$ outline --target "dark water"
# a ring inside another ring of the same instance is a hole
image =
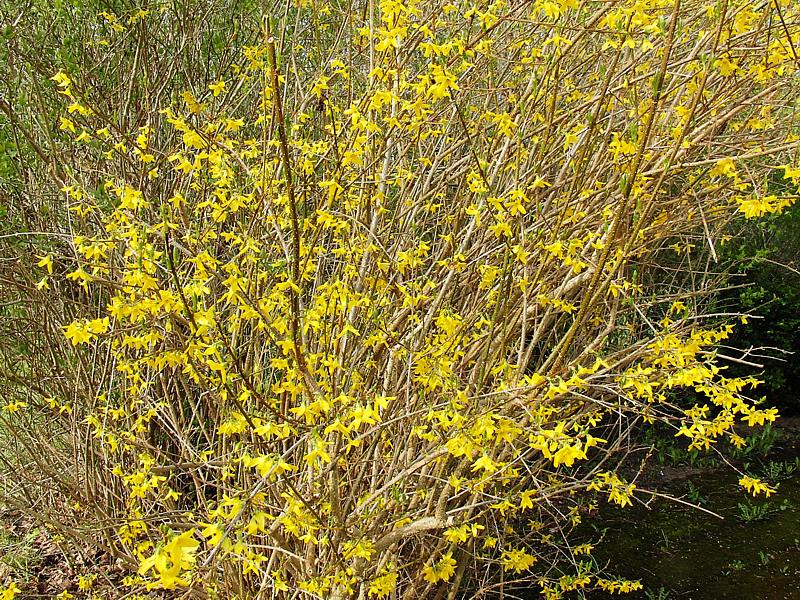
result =
[[[596,560],[617,575],[642,580],[645,591],[625,597],[664,600],[712,600],[731,599],[754,600],[800,600],[800,479],[795,472],[781,482],[778,492],[767,500],[762,496],[756,499],[737,491],[736,477],[711,473],[672,483],[670,491],[687,499],[686,492],[693,486],[693,497],[703,496],[702,506],[721,515],[723,520],[684,506],[661,501],[649,510],[639,507],[633,510],[607,510],[599,527],[606,528],[605,542],[595,551]]]

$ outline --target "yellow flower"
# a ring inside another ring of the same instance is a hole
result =
[[[426,565],[423,569],[424,579],[430,583],[435,583],[438,581],[447,581],[451,578],[455,571],[457,562],[452,557],[452,552],[448,552],[437,562],[430,565]]]
[[[586,453],[581,449],[580,444],[564,446],[556,452],[553,458],[553,466],[557,467],[562,463],[569,467],[571,467],[576,459],[586,459]]]
[[[79,589],[83,591],[87,591],[87,590],[91,589],[94,583],[97,578],[97,574],[90,574],[92,575],[79,576],[78,585]]]
[[[184,573],[192,568],[195,562],[195,554],[200,543],[194,539],[195,528],[173,538],[168,544],[140,563],[139,574],[143,575],[153,568],[158,576],[157,585],[169,590],[179,586],[186,586],[189,582],[181,577]]]
[[[214,97],[218,96],[225,91],[225,87],[226,85],[224,81],[218,81],[209,85],[209,89],[213,92]]]
[[[78,344],[90,342],[94,335],[83,327],[81,323],[77,322],[74,322],[64,328],[64,334],[76,347]]]
[[[739,481],[739,485],[743,487],[754,496],[756,496],[760,493],[764,493],[767,498],[773,493],[777,491],[776,487],[771,487],[765,484],[759,479],[744,475]]]
[[[21,591],[13,581],[9,586],[4,589],[0,590],[0,600],[14,600],[17,594],[21,592]]]
[[[54,76],[50,78],[53,81],[60,87],[65,88],[71,84],[71,79],[63,71],[59,70]]]
[[[537,561],[537,558],[529,554],[523,549],[518,550],[504,551],[500,559],[503,567],[504,571],[508,571],[512,570],[517,573],[527,570]]]
[[[393,572],[388,572],[374,579],[370,584],[368,590],[368,594],[370,597],[385,598],[396,589],[397,573]]]
[[[53,260],[51,255],[45,255],[41,256],[37,256],[40,260],[39,261],[36,266],[42,267],[46,267],[49,274],[53,274]]]
[[[71,120],[67,118],[62,116],[60,119],[59,129],[63,131],[67,130],[73,133],[76,133],[76,129],[75,124]]]
[[[472,464],[472,471],[474,472],[482,469],[487,472],[493,472],[497,470],[497,466],[491,459],[491,458],[484,454]]]
[[[189,90],[183,91],[181,95],[188,108],[191,113],[195,114],[199,114],[203,109],[203,104],[197,102],[194,96]],[[169,121],[175,124],[179,129],[178,124],[183,122],[180,120],[176,120],[175,122]]]

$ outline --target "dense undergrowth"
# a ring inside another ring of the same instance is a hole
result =
[[[757,378],[727,376],[734,351],[720,349],[744,315],[714,311],[715,293],[729,281],[718,256],[736,220],[781,212],[796,195],[769,187],[776,177],[795,187],[800,178],[795,108],[800,34],[797,5],[788,1],[558,1],[480,4],[390,0],[351,3],[303,1],[268,6],[204,2],[29,4],[6,21],[3,55],[8,68],[2,83],[2,309],[2,502],[37,519],[68,554],[103,548],[123,567],[119,596],[163,589],[177,596],[233,598],[489,598],[524,580],[552,599],[598,588],[619,593],[637,588],[636,582],[613,579],[591,559],[591,544],[574,544],[569,537],[597,496],[626,507],[649,492],[616,472],[633,430],[663,423],[690,448],[745,444],[739,428],[774,421],[777,411],[749,399]],[[763,481],[742,473],[740,484],[753,494],[772,493]]]
[[[730,365],[739,375],[755,374],[765,381],[759,392],[785,416],[800,416],[800,368],[794,358],[800,350],[800,340],[796,334],[800,325],[800,273],[798,269],[800,212],[797,203],[781,214],[749,222],[727,249],[727,260],[733,264],[731,282],[737,285],[720,295],[719,303],[729,308],[736,307],[753,313],[756,317],[736,330],[728,343],[746,350],[745,362]],[[788,194],[797,194],[796,186],[789,186]]]

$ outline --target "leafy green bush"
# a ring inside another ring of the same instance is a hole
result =
[[[751,313],[755,316],[736,331],[729,343],[746,351],[745,359],[752,364],[733,363],[730,368],[738,374],[757,374],[764,382],[763,390],[769,402],[788,414],[797,414],[800,409],[800,366],[795,358],[800,351],[800,337],[796,334],[800,329],[800,262],[800,211],[796,204],[779,215],[772,215],[759,222],[748,223],[729,245],[723,256],[734,263],[732,283],[738,287],[723,295],[729,306]],[[784,180],[779,180],[772,184],[782,194],[797,195],[797,187]]]

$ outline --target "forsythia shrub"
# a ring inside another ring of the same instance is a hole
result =
[[[25,266],[6,279],[3,292],[26,300],[13,339],[34,331],[48,346],[13,377],[4,373],[3,427],[14,442],[5,453],[4,501],[35,514],[68,545],[103,547],[127,569],[126,590],[160,589],[219,598],[449,598],[490,595],[515,581],[533,581],[552,600],[578,590],[632,591],[639,584],[606,577],[569,535],[596,497],[627,507],[649,493],[618,471],[614,457],[632,428],[664,422],[694,450],[742,442],[736,424],[761,425],[777,416],[746,398],[757,379],[728,377],[717,349],[731,332],[736,315],[708,315],[708,299],[721,281],[714,262],[729,220],[780,211],[796,198],[771,195],[766,182],[773,170],[800,184],[794,116],[800,34],[798,5],[788,0],[754,3],[740,0],[498,1],[373,0],[350,3],[294,0],[254,20],[247,44],[206,49],[215,59],[196,65],[177,47],[204,43],[189,31],[170,42],[186,9],[159,2],[98,15],[87,33],[84,60],[56,67],[36,84],[59,109],[48,132],[11,118],[47,166],[39,172],[61,196],[51,202],[53,233],[31,231],[31,244],[9,248]],[[168,73],[150,72],[147,60],[171,49]],[[774,489],[745,475],[740,484],[755,494]],[[96,74],[116,61],[132,61],[131,72]],[[108,78],[122,90],[107,103]]]

